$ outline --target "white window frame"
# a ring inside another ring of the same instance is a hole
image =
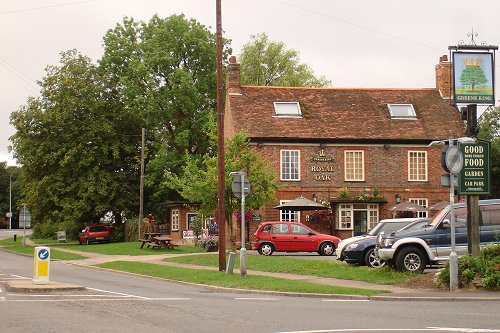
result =
[[[365,181],[364,155],[364,150],[344,150],[344,177],[345,181]],[[352,172],[353,177],[348,179],[348,161],[352,161],[352,166],[349,166],[349,168]],[[357,154],[361,154],[361,167],[357,163]],[[361,172],[359,173],[358,169],[361,169]],[[348,160],[348,155],[351,155],[349,159]]]
[[[300,150],[280,150],[280,181],[301,181],[301,157]],[[284,166],[284,157],[288,157],[289,161],[288,165]],[[297,173],[292,173],[293,167],[296,162]],[[292,159],[295,159],[295,156],[289,156],[293,153],[297,153],[296,161],[292,161]],[[287,172],[285,172],[287,167],[290,170]],[[288,156],[284,156],[284,154],[288,154]],[[295,177],[297,178],[292,178],[292,176]]]
[[[413,182],[424,182],[428,181],[428,164],[427,151],[417,150],[409,150],[408,153],[408,181]],[[423,159],[424,164],[423,169],[420,165],[421,163],[421,159]],[[413,153],[417,156],[412,157]],[[420,179],[422,175],[424,179]],[[414,162],[416,163],[414,166]],[[411,171],[415,170],[415,172]]]
[[[300,213],[299,211],[285,210],[280,210],[280,222],[300,222]],[[280,200],[280,205],[284,204],[292,200]]]
[[[353,205],[351,204],[340,204],[338,210],[338,222],[337,229],[340,230],[353,230]]]
[[[179,211],[178,209],[174,209],[172,210],[171,223],[171,230],[174,231],[179,231],[179,218],[180,216]]]
[[[411,202],[423,207],[426,208],[428,207],[428,199],[426,198],[409,198],[409,202]],[[417,212],[417,217],[426,218],[428,217],[428,211],[419,211],[421,212]]]
[[[274,102],[275,116],[275,117],[292,118],[302,118],[301,110],[300,105],[298,102]]]
[[[368,215],[368,230],[370,230],[372,229],[378,224],[379,220],[379,213],[378,204],[369,204],[367,205]]]
[[[397,119],[412,120],[417,118],[415,110],[412,104],[387,104],[391,117],[391,119]],[[402,108],[402,107],[406,108],[407,112],[407,116],[400,113],[398,115],[398,109]]]
[[[198,213],[189,212],[187,213],[186,214],[186,230],[192,230],[191,226],[190,225],[190,216],[195,216],[195,220]]]

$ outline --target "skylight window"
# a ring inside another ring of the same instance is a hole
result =
[[[283,117],[301,117],[301,111],[300,106],[298,102],[274,102],[274,107],[276,116]]]
[[[414,108],[412,104],[387,104],[392,119],[416,119],[416,114]]]

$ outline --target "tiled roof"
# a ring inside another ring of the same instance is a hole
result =
[[[464,136],[464,127],[459,111],[442,98],[436,89],[354,89],[320,88],[265,87],[241,86],[241,94],[228,94],[225,114],[229,132],[246,131],[251,138],[267,139],[276,138],[346,140],[415,141],[438,140]],[[302,118],[290,118],[276,117],[273,102],[299,102],[302,112]],[[412,104],[418,118],[410,120],[391,119],[387,104]]]

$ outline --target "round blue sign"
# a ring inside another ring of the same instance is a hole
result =
[[[39,250],[37,255],[40,260],[47,260],[49,256],[49,251],[46,249],[43,249]]]

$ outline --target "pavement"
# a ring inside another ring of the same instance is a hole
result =
[[[266,272],[247,270],[247,275],[262,275],[334,286],[380,290],[379,294],[372,296],[346,295],[336,295],[276,292],[252,290],[238,290],[213,286],[199,285],[204,288],[211,288],[216,291],[266,294],[311,297],[351,299],[385,300],[434,301],[500,301],[500,291],[490,291],[478,289],[461,289],[452,292],[447,290],[437,289],[412,289],[389,285],[382,285],[358,281],[285,273]],[[73,260],[63,261],[67,264],[82,266],[94,269],[102,269],[93,265],[114,261],[131,261],[173,266],[195,269],[209,269],[218,270],[218,267],[210,267],[161,261],[170,257],[179,256],[179,254],[164,254],[137,256],[119,255],[107,255],[78,251],[59,247],[57,251],[62,251],[79,254],[88,258],[81,260]],[[75,285],[53,281],[44,284],[30,280],[13,280],[7,282],[7,289],[11,291],[26,292],[42,291],[42,292],[85,289],[85,286]],[[234,274],[240,274],[239,269],[234,269]],[[28,237],[27,244],[31,243]],[[185,256],[190,254],[181,254]]]

